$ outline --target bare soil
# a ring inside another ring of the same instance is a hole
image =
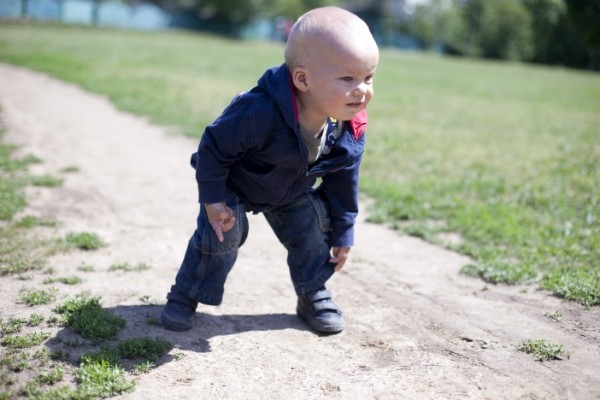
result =
[[[26,69],[0,64],[0,103],[7,141],[20,145],[22,154],[36,154],[44,163],[32,166],[32,173],[65,177],[65,183],[59,188],[30,187],[27,192],[29,206],[24,214],[55,218],[61,223],[48,234],[60,236],[72,231],[97,232],[109,245],[96,251],[77,251],[53,256],[47,261],[56,276],[79,275],[85,282],[75,286],[56,284],[60,302],[65,296],[87,291],[102,298],[102,305],[128,321],[119,338],[141,336],[162,337],[176,346],[148,374],[132,377],[137,383],[135,391],[119,397],[125,399],[520,399],[600,399],[600,310],[565,302],[531,286],[495,286],[458,274],[469,258],[363,220],[369,209],[364,202],[351,261],[328,283],[346,314],[347,330],[336,336],[319,336],[310,331],[295,314],[295,298],[285,262],[286,254],[261,215],[250,217],[250,236],[227,283],[224,305],[217,307],[200,306],[193,331],[174,333],[147,322],[158,320],[164,299],[172,283],[194,225],[198,206],[194,175],[188,161],[198,142],[172,134],[140,118],[118,111],[107,99]],[[21,288],[48,288],[39,272],[26,282],[14,277],[1,277],[0,317],[26,316],[50,306],[29,307],[18,302]],[[517,349],[522,340],[542,338],[564,346],[570,358],[543,362]],[[51,348],[78,337],[68,329],[58,328],[46,345]],[[112,264],[148,264],[152,268],[137,272],[107,271]],[[83,263],[95,266],[93,273],[77,270]],[[78,167],[77,172],[60,172],[66,167]]]

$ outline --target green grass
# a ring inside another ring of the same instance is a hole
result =
[[[55,220],[42,218],[37,217],[28,215],[23,217],[14,223],[14,227],[29,229],[42,226],[45,227],[54,227],[58,224]]]
[[[5,322],[2,321],[0,324],[0,333],[4,336],[19,333],[22,329],[26,322],[25,320],[17,318],[11,317]]]
[[[9,225],[5,226],[0,226],[0,276],[24,274],[29,271],[38,270],[44,265],[44,261],[40,254],[39,242],[35,242],[30,240],[13,227]]]
[[[30,366],[29,359],[28,355],[24,353],[12,352],[12,353],[4,355],[0,357],[0,367],[6,368],[13,372],[19,372],[28,369]]]
[[[99,297],[91,297],[82,295],[68,300],[56,308],[57,312],[61,314],[65,323],[82,336],[95,342],[100,342],[110,340],[115,338],[119,332],[125,325],[125,320],[108,312],[108,311],[101,307]]]
[[[562,345],[555,344],[545,339],[527,339],[522,342],[519,347],[519,350],[523,351],[536,357],[538,361],[557,360],[561,360],[566,357],[570,357],[565,351]]]
[[[87,360],[96,362],[101,361],[106,361],[112,364],[120,365],[123,359],[142,359],[153,362],[157,361],[159,357],[165,354],[173,346],[169,342],[163,339],[159,338],[152,339],[147,337],[139,337],[121,341],[115,346],[105,348],[99,352],[85,354],[82,358]]]
[[[89,393],[94,397],[108,397],[134,389],[135,382],[125,380],[123,363],[123,359],[143,359],[144,361],[134,364],[131,370],[134,374],[148,372],[158,358],[166,353],[173,346],[168,342],[160,338],[152,339],[145,337],[140,337],[121,341],[114,347],[107,347],[97,352],[91,352],[83,355],[80,368],[75,374],[80,384],[79,393]]]
[[[64,181],[64,179],[55,177],[50,175],[42,175],[38,176],[32,176],[31,179],[31,183],[33,186],[52,187],[56,187],[61,186]]]
[[[14,349],[20,349],[33,347],[40,344],[46,340],[50,337],[50,333],[38,332],[34,332],[21,335],[15,335],[5,336],[0,342],[3,346]]]
[[[97,398],[111,397],[117,394],[130,391],[135,387],[135,383],[131,381],[127,381],[124,375],[124,369],[119,366],[111,364],[105,361],[94,361],[84,360],[76,373],[77,380],[80,385],[77,392],[84,395],[84,397]]]
[[[35,314],[32,314],[27,322],[27,325],[31,327],[35,327],[40,325],[44,320],[45,319],[43,315],[37,313],[33,313]]]
[[[89,362],[83,359],[78,368],[70,366],[70,354],[60,350],[51,353],[43,344],[52,334],[38,330],[45,320],[49,326],[57,325],[60,319],[55,316],[46,317],[38,313],[32,313],[28,319],[11,317],[0,322],[0,344],[3,348],[0,358],[0,399],[26,398],[51,400],[58,399],[87,400],[114,396],[133,389],[136,383],[126,379],[118,358],[118,365],[109,364],[105,361]],[[13,222],[14,215],[25,207],[24,187],[28,184],[55,187],[62,181],[51,176],[31,177],[26,169],[32,162],[41,162],[35,157],[14,158],[14,146],[0,142],[0,219],[5,220],[0,226],[0,276],[16,274],[24,277],[24,273],[42,269],[46,257],[57,251],[69,250],[67,245],[89,251],[105,245],[96,234],[82,232],[68,234],[66,240],[42,240],[36,237],[32,231],[38,227],[56,227],[56,221],[26,215]],[[84,337],[95,343],[113,339],[126,322],[100,307],[98,298],[79,296],[64,303],[57,308],[65,324]],[[124,356],[139,357],[147,360],[133,366],[131,373],[136,374],[147,372],[154,365],[151,360],[155,360],[170,347],[167,342],[138,340],[118,343]],[[56,290],[52,288],[47,290],[25,289],[21,292],[20,300],[29,307],[50,303],[56,300]],[[77,276],[68,276],[61,278],[47,278],[44,283],[59,282],[72,285],[83,281]],[[61,385],[67,374],[75,379],[76,385]],[[82,346],[81,340],[72,340],[73,345]],[[90,266],[82,265],[82,270],[94,270]],[[3,131],[0,125],[0,140]],[[75,168],[65,172],[75,172]]]
[[[84,263],[82,263],[78,268],[79,271],[86,272],[94,272],[96,269],[96,267],[92,265]]]
[[[24,319],[11,318],[0,324],[2,328],[2,337],[0,344],[8,350],[0,355],[0,394],[0,398],[57,399],[87,400],[111,397],[134,389],[135,381],[127,379],[126,372],[136,375],[149,372],[154,367],[156,362],[174,346],[162,338],[137,337],[116,342],[97,351],[90,351],[81,356],[77,366],[70,365],[71,355],[62,350],[51,351],[41,344],[51,337],[49,333],[39,332],[20,333],[26,323],[30,327],[37,326],[45,318],[39,314],[32,314],[28,322]],[[92,298],[83,295],[67,301],[56,310],[74,319],[88,304],[98,304],[99,298]],[[65,385],[66,381],[72,381],[76,385]],[[84,345],[80,341],[76,347]]]
[[[139,272],[147,270],[151,268],[149,264],[142,262],[132,265],[126,262],[125,263],[115,264],[111,265],[108,270],[111,271],[116,271],[133,272],[131,271]]]
[[[89,232],[71,232],[66,235],[66,243],[76,248],[83,250],[96,250],[106,245],[102,240],[97,234]]]
[[[23,232],[39,226],[51,227],[56,225],[55,221],[47,219],[30,216],[21,217],[18,221],[13,221],[15,214],[23,210],[26,205],[24,190],[25,186],[31,181],[28,166],[32,164],[42,162],[38,158],[30,155],[21,157],[14,155],[17,147],[3,142],[4,128],[0,123],[0,219],[4,222],[0,224],[0,276],[13,275],[22,275],[28,272],[41,269],[44,265],[45,258],[57,250],[56,246],[50,241],[36,237],[32,232]]]
[[[149,116],[151,121],[163,125],[173,127],[189,135],[198,136],[203,126],[211,122],[236,93],[247,88],[249,84],[258,80],[257,72],[266,65],[282,63],[282,58],[279,45],[268,45],[257,43],[240,43],[226,39],[182,33],[156,33],[142,34],[135,32],[104,30],[94,31],[72,27],[50,26],[33,26],[25,27],[1,25],[0,30],[0,60],[23,65],[47,72],[67,81],[74,81],[89,91],[106,93],[120,109]]]
[[[83,279],[77,276],[68,276],[66,277],[52,278],[48,278],[43,281],[43,284],[62,283],[68,285],[75,285],[83,283]]]
[[[376,79],[397,82],[396,95],[386,91],[374,101],[384,101],[386,105],[372,107],[371,118],[384,120],[395,129],[376,131],[365,159],[362,188],[378,199],[374,220],[389,223],[408,232],[416,230],[417,235],[436,242],[441,233],[458,232],[463,241],[452,248],[472,257],[474,262],[462,271],[492,283],[514,283],[543,280],[548,274],[582,271],[576,284],[587,288],[585,296],[573,295],[567,298],[589,305],[600,305],[600,278],[590,271],[599,270],[600,246],[600,143],[597,139],[600,123],[600,76],[581,72],[509,64],[473,62],[396,54],[390,54],[382,61],[382,73]],[[565,294],[544,283],[544,287],[559,295]]]
[[[9,220],[19,211],[25,206],[25,199],[23,189],[26,183],[21,173],[30,163],[28,159],[20,158],[22,159],[15,158],[13,154],[16,148],[13,146],[2,143],[0,146],[0,220]],[[2,127],[0,127],[0,140],[4,135]]]
[[[362,190],[377,200],[370,218],[439,244],[445,232],[458,233],[463,240],[449,247],[472,257],[473,262],[462,271],[493,283],[536,282],[556,295],[591,306],[600,304],[600,152],[600,74],[554,68],[448,58],[383,50],[376,81],[376,94],[369,111],[368,147],[364,157],[361,179]],[[147,33],[41,25],[0,25],[0,60],[40,70],[94,92],[104,94],[121,109],[150,117],[150,121],[198,138],[206,124],[215,119],[236,92],[251,87],[266,67],[283,62],[281,44],[233,41],[209,36],[177,32]]]
[[[47,304],[51,303],[56,300],[56,294],[57,290],[55,288],[51,288],[47,290],[26,290],[21,293],[21,300],[29,306],[33,306]]]

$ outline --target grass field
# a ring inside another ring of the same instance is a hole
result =
[[[589,306],[600,304],[600,75],[567,69],[447,58],[385,49],[376,78],[376,95],[369,112],[368,148],[364,160],[361,185],[364,192],[377,200],[370,218],[470,255],[474,262],[462,271],[494,283],[534,282],[556,294]],[[149,117],[151,121],[183,134],[199,137],[205,125],[215,119],[234,94],[253,85],[265,68],[282,63],[282,44],[232,41],[216,37],[178,32],[144,33],[57,26],[0,24],[0,61],[26,66],[78,84],[89,91],[105,94],[118,108]],[[459,234],[459,240],[447,241],[448,233]]]

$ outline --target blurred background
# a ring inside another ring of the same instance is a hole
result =
[[[54,21],[65,23],[146,30],[185,29],[209,32],[244,39],[284,40],[294,20],[308,9],[325,5],[339,5],[356,13],[369,24],[379,44],[407,50],[428,51],[451,55],[530,62],[595,70],[600,67],[600,0],[347,0],[251,0],[247,1],[225,0],[0,0],[0,19]]]

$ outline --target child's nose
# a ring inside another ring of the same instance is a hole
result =
[[[368,85],[364,82],[360,84],[355,88],[354,93],[356,95],[365,95],[368,91]]]

